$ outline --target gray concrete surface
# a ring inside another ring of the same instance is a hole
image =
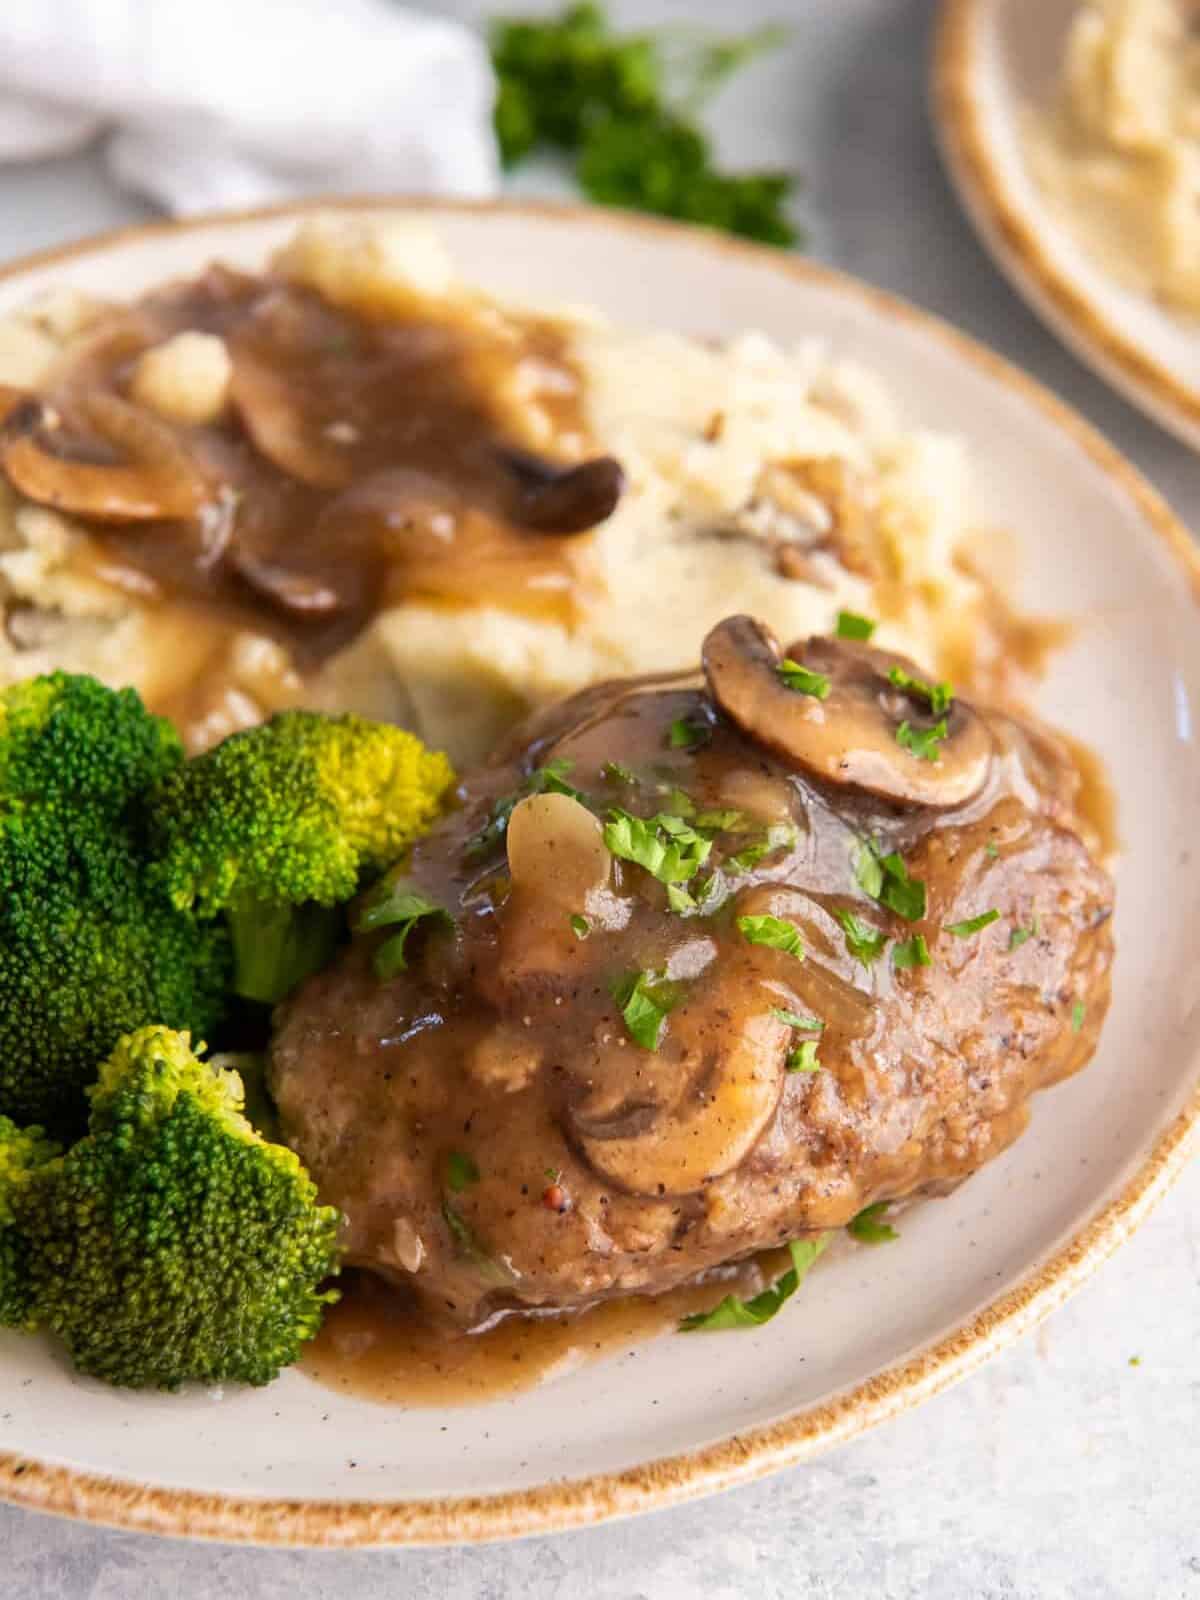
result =
[[[1181,1600],[1200,1595],[1200,1164],[1195,1164],[1142,1231],[1062,1313],[971,1380],[887,1427],[805,1466],[744,1490],[638,1521],[500,1547],[451,1551],[332,1554],[264,1552],[153,1541],[0,1508],[0,1595],[69,1600],[275,1600],[502,1600],[742,1600]],[[814,254],[934,309],[1022,364],[1090,417],[1147,473],[1193,527],[1200,527],[1200,462],[1087,374],[1026,311],[976,246],[943,180],[926,125],[924,79],[931,0],[626,0],[617,15],[635,22],[700,17],[733,27],[776,16],[794,23],[794,45],[728,92],[717,108],[718,135],[730,158],[797,165],[808,177],[802,204]],[[0,172],[0,255],[10,255],[140,216],[140,207],[111,189],[91,156],[52,165]],[[481,16],[481,0],[459,0],[443,9]]]

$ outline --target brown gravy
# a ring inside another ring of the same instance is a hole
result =
[[[786,1270],[787,1252],[769,1252],[703,1282],[687,1285],[654,1297],[630,1297],[608,1301],[575,1315],[509,1316],[480,1331],[468,1333],[431,1323],[402,1292],[369,1273],[347,1272],[340,1281],[342,1297],[326,1314],[321,1330],[302,1357],[301,1368],[319,1384],[378,1403],[408,1407],[474,1404],[504,1398],[565,1375],[587,1361],[618,1353],[674,1330],[685,1315],[710,1310],[728,1292],[750,1297]]]
[[[167,287],[107,316],[61,368],[45,395],[37,437],[46,459],[128,465],[129,452],[98,425],[95,398],[114,396],[148,427],[147,461],[161,461],[165,439],[205,487],[198,514],[176,520],[92,514],[49,490],[44,501],[69,511],[91,536],[75,556],[79,570],[156,608],[181,637],[199,615],[213,643],[246,629],[276,638],[303,675],[346,644],[376,612],[409,596],[455,606],[485,601],[530,614],[573,618],[588,588],[586,531],[610,514],[621,490],[618,465],[595,454],[583,412],[580,381],[555,323],[475,307],[416,304],[408,317],[347,309],[294,282],[213,267],[200,277]],[[184,330],[219,335],[233,362],[229,401],[218,420],[201,425],[170,422],[128,405],[138,357]],[[5,435],[40,413],[17,407],[10,396]]]

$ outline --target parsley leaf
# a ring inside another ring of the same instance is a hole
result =
[[[821,701],[828,697],[832,682],[828,676],[812,670],[790,658],[786,658],[776,666],[776,672],[786,688],[794,692],[815,697]]]
[[[814,1017],[805,1017],[784,1008],[772,1008],[775,1016],[786,1025],[804,1031],[822,1031],[825,1025],[822,1020]]]
[[[749,1300],[729,1294],[709,1312],[697,1313],[683,1318],[679,1326],[681,1331],[711,1331],[760,1326],[770,1320],[795,1293],[827,1245],[831,1235],[825,1234],[812,1238],[791,1241],[788,1247],[792,1264],[776,1282]]]
[[[480,1171],[475,1161],[465,1153],[454,1151],[449,1154],[446,1161],[446,1186],[452,1192],[461,1192],[477,1183],[480,1178]]]
[[[896,741],[903,748],[907,749],[917,758],[932,762],[939,760],[938,744],[945,741],[948,736],[948,723],[944,717],[927,729],[917,729],[907,720],[903,721],[896,730]]]
[[[442,1206],[442,1216],[455,1243],[457,1254],[475,1267],[483,1281],[497,1287],[510,1286],[513,1280],[512,1272],[499,1260],[491,1255],[482,1244],[470,1225],[446,1199]]]
[[[423,894],[402,877],[384,879],[358,916],[355,927],[361,933],[394,926],[399,930],[378,946],[374,954],[373,967],[377,976],[386,979],[407,968],[406,945],[411,932],[422,921],[438,922],[451,928],[455,925],[450,913]]]
[[[707,859],[713,845],[681,818],[668,813],[660,813],[649,819],[638,818],[618,808],[611,809],[603,835],[605,844],[613,855],[641,866],[663,884],[682,883],[690,880]]]
[[[805,1040],[787,1056],[786,1065],[787,1072],[815,1072],[821,1070],[821,1064],[817,1057],[818,1043],[813,1040]]]
[[[637,775],[629,768],[618,762],[610,760],[604,762],[601,768],[601,775],[608,779],[630,785],[636,785],[639,781]]]
[[[677,986],[644,972],[636,972],[627,975],[612,986],[612,995],[620,1010],[628,1032],[635,1042],[648,1051],[657,1051],[667,1015],[679,1003],[681,996]]]
[[[847,909],[834,907],[832,913],[843,929],[848,952],[865,966],[869,966],[881,956],[887,943],[886,935]]]
[[[970,938],[999,919],[1000,915],[999,911],[993,908],[972,918],[944,926],[946,931],[961,939]]]
[[[840,610],[837,617],[836,628],[836,636],[845,640],[869,641],[876,629],[878,623],[852,611]]]
[[[1011,930],[1008,948],[1011,953],[1030,939],[1040,934],[1040,917],[1035,914],[1028,927],[1017,926]]]
[[[1086,1007],[1082,1001],[1076,1001],[1072,1009],[1071,1024],[1073,1032],[1078,1033],[1082,1030],[1086,1014]]]
[[[793,824],[780,823],[771,826],[763,836],[727,858],[724,864],[726,868],[738,872],[749,871],[769,854],[781,849],[794,847],[799,833]]]
[[[682,885],[671,883],[666,886],[666,890],[669,909],[679,915],[684,915],[698,909],[696,899]]]
[[[587,918],[579,914],[572,914],[570,918],[570,925],[576,937],[581,940],[587,939],[591,931],[591,926]]]
[[[772,915],[741,916],[737,920],[737,927],[748,943],[778,949],[800,960],[804,959],[803,941],[797,928],[791,923]]]
[[[743,812],[733,809],[704,811],[693,817],[694,826],[700,829],[717,832],[739,832],[744,830],[747,818]]]
[[[879,1244],[897,1239],[899,1235],[891,1225],[882,1220],[889,1208],[891,1201],[880,1201],[866,1207],[855,1216],[847,1226],[847,1231],[859,1242],[869,1244]]]
[[[929,967],[933,962],[926,942],[923,936],[918,934],[906,941],[899,942],[894,946],[893,955],[894,967],[902,970],[920,967]]]
[[[889,681],[898,689],[926,701],[932,714],[936,717],[940,717],[949,711],[953,703],[954,693],[952,686],[946,682],[932,684],[910,675],[899,667],[892,667],[888,674]]]
[[[711,729],[708,725],[693,719],[680,717],[671,722],[668,732],[668,747],[674,749],[693,749],[707,744],[711,739]]]
[[[863,839],[854,847],[853,862],[855,877],[858,884],[869,898],[878,900],[882,892],[883,880],[882,858],[877,848],[871,840]]]
[[[894,851],[885,856],[880,855],[877,847],[870,840],[862,840],[856,848],[854,859],[855,876],[864,893],[883,904],[906,921],[919,921],[926,915],[926,886],[922,880],[912,879],[901,856]]]
[[[582,792],[565,782],[566,774],[571,770],[573,763],[564,759],[555,759],[532,772],[518,788],[495,802],[486,822],[467,842],[464,848],[464,859],[469,862],[481,860],[503,841],[512,812],[520,801],[528,796],[545,793],[557,793],[564,794],[586,805],[586,798]]]
[[[994,840],[989,840],[985,848],[985,854],[991,859],[996,859],[999,855],[999,848]]]

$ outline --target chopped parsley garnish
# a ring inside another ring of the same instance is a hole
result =
[[[865,966],[869,966],[881,956],[887,943],[886,935],[845,908],[834,908],[832,914],[843,929],[847,951]]]
[[[939,759],[938,745],[948,738],[948,724],[946,718],[942,718],[926,730],[916,728],[907,720],[903,721],[896,730],[896,741],[903,748],[907,749],[918,759],[935,762]]]
[[[564,759],[555,759],[532,772],[518,789],[496,801],[484,825],[468,840],[464,849],[464,859],[470,862],[484,858],[504,839],[512,812],[521,800],[532,795],[547,793],[561,793],[586,805],[586,797],[577,789],[565,782],[566,774],[571,770],[573,763]]]
[[[985,848],[985,853],[989,858],[994,859],[998,858],[999,854],[999,848],[994,840],[989,840]]]
[[[908,940],[896,943],[893,950],[893,960],[895,968],[904,970],[919,967],[927,967],[933,963],[926,941],[923,936],[918,934]]]
[[[821,1070],[821,1064],[817,1057],[818,1045],[816,1040],[805,1040],[787,1056],[785,1065],[788,1072],[815,1072]]]
[[[579,914],[572,914],[570,918],[570,926],[576,937],[581,940],[587,939],[591,931],[591,926],[587,918]]]
[[[855,849],[854,868],[857,883],[869,897],[878,901],[907,921],[920,921],[926,914],[926,888],[923,881],[912,879],[901,856],[894,851],[882,856],[872,841],[862,840]]]
[[[837,617],[836,628],[836,636],[845,640],[869,641],[876,629],[878,623],[852,611],[840,610]]]
[[[657,1051],[667,1015],[678,1004],[681,997],[678,986],[646,972],[635,972],[627,975],[614,984],[611,992],[620,1010],[628,1032],[635,1042],[648,1051]]]
[[[1076,1001],[1072,1009],[1071,1024],[1073,1032],[1078,1033],[1082,1030],[1086,1014],[1086,1007],[1082,1001]]]
[[[897,1231],[889,1224],[882,1220],[888,1211],[891,1201],[880,1201],[866,1207],[855,1216],[847,1226],[848,1233],[859,1242],[869,1244],[879,1244],[892,1241],[899,1237]]]
[[[769,914],[742,917],[737,918],[737,927],[748,943],[777,949],[800,960],[804,959],[804,948],[800,933],[792,923]]]
[[[784,1008],[772,1008],[775,1016],[787,1026],[804,1031],[822,1031],[825,1025],[822,1020],[814,1017],[805,1017]]]
[[[784,848],[792,848],[797,841],[798,833],[794,825],[787,823],[779,823],[771,826],[763,836],[727,858],[724,864],[727,869],[739,872],[750,870],[769,854]]]
[[[1030,939],[1040,934],[1040,918],[1035,914],[1028,927],[1017,926],[1013,928],[1010,934],[1008,949],[1014,951]]]
[[[459,1193],[477,1183],[480,1178],[480,1171],[475,1161],[467,1154],[455,1151],[450,1153],[446,1161],[446,1186],[452,1192]]]
[[[911,695],[926,701],[932,714],[936,717],[941,717],[950,710],[954,699],[953,687],[947,682],[931,684],[909,674],[899,667],[893,667],[889,670],[888,677],[893,686]]]
[[[503,1263],[491,1255],[481,1243],[471,1226],[446,1199],[442,1206],[442,1216],[454,1240],[457,1254],[475,1267],[483,1281],[498,1287],[510,1285],[512,1281],[512,1273]]]
[[[855,847],[853,857],[854,870],[856,881],[868,897],[878,900],[881,896],[883,885],[882,855],[872,841],[862,838]]]
[[[815,1238],[790,1241],[788,1247],[792,1264],[775,1283],[747,1301],[736,1295],[728,1295],[712,1310],[687,1316],[680,1323],[680,1331],[711,1331],[760,1326],[773,1318],[787,1300],[793,1296],[828,1243],[830,1235],[824,1234]]]
[[[962,939],[969,938],[1000,919],[1000,912],[993,908],[972,918],[951,924],[945,925],[945,930],[956,937]]]
[[[660,882],[667,884],[687,882],[707,860],[712,844],[680,817],[667,813],[660,813],[649,819],[640,819],[618,808],[609,811],[609,819],[604,828],[604,842],[613,855],[641,866]]]
[[[786,658],[776,666],[776,672],[785,687],[794,692],[815,697],[821,701],[828,697],[832,682],[828,676],[812,670],[790,658]]]
[[[668,733],[668,746],[673,749],[688,749],[697,748],[708,743],[711,738],[711,728],[706,724],[684,716],[671,722]]]
[[[601,770],[601,775],[608,779],[630,785],[636,785],[639,781],[637,775],[629,768],[618,762],[609,760],[603,763]]]
[[[734,809],[718,809],[697,813],[692,820],[695,827],[709,831],[720,832],[737,832],[744,831],[747,820],[744,812]]]
[[[453,919],[447,911],[401,878],[391,881],[385,879],[358,917],[355,931],[368,932],[391,927],[397,930],[376,949],[373,959],[373,967],[377,976],[386,979],[406,969],[406,944],[413,930],[422,921],[436,922],[453,928]]]

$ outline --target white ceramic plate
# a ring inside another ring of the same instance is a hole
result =
[[[756,326],[785,341],[821,333],[837,353],[871,364],[905,402],[913,422],[963,433],[975,452],[979,514],[1019,536],[1027,601],[1080,622],[1074,645],[1056,657],[1041,700],[1046,714],[1103,753],[1118,791],[1126,855],[1120,875],[1115,999],[1098,1059],[1083,1075],[1039,1098],[1029,1134],[948,1201],[924,1205],[905,1217],[901,1241],[879,1250],[835,1250],[787,1312],[762,1330],[654,1342],[503,1402],[440,1412],[392,1409],[332,1394],[293,1370],[267,1390],[170,1396],[121,1394],[72,1376],[40,1340],[5,1336],[0,1355],[0,1491],[25,1504],[144,1529],[271,1542],[344,1544],[474,1539],[561,1527],[655,1506],[754,1477],[844,1438],[935,1392],[1019,1334],[1062,1299],[1135,1226],[1183,1163],[1188,1132],[1200,1116],[1194,931],[1200,910],[1200,854],[1192,844],[1200,787],[1192,708],[1200,704],[1200,631],[1196,625],[1197,566],[1186,537],[1159,500],[1095,434],[1043,391],[962,336],[878,293],[791,257],[668,226],[580,210],[440,207],[436,217],[461,268],[491,291],[597,303],[619,319],[719,336]],[[123,296],[215,257],[252,265],[293,227],[294,213],[120,233],[19,265],[0,280],[0,312],[56,281]]]
[[[1060,68],[1067,29],[1080,0],[942,0],[933,59],[932,105],[935,125],[951,179],[986,246],[1021,294],[1073,351],[1123,394],[1195,448],[1200,449],[1200,323],[1174,316],[1149,297],[1112,279],[1040,193],[1025,163],[1018,121],[1024,109],[1049,102]]]

